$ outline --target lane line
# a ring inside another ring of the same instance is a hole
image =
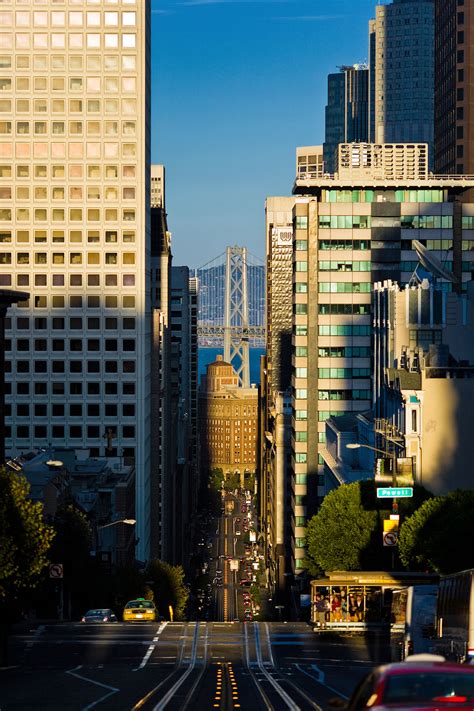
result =
[[[199,627],[200,623],[196,622],[194,634],[192,650],[190,662],[188,669],[186,671],[175,683],[168,691],[160,701],[153,709],[153,711],[162,711],[166,706],[193,671],[196,665],[197,650],[199,634]]]
[[[265,667],[262,660],[262,656],[261,643],[258,625],[258,623],[253,623],[254,627],[255,640],[256,644],[257,662],[261,672],[267,680],[286,704],[291,711],[301,711],[300,707],[296,704],[286,691],[278,684]]]
[[[148,662],[156,646],[163,631],[167,625],[167,621],[161,623],[145,655],[144,656],[142,661],[138,667],[131,670],[134,672],[138,671],[144,668]]]
[[[95,680],[89,678],[77,673],[81,668],[82,670],[82,665],[79,666],[65,672],[67,674],[74,677],[86,682],[108,690],[108,693],[107,693],[95,701],[83,708],[82,711],[88,711],[106,699],[120,691],[120,689]]]
[[[317,678],[299,665],[299,664],[294,665],[299,671],[334,693],[341,697],[345,700],[349,700],[349,697],[345,695],[341,692],[333,687],[325,683],[325,674],[314,664],[310,666],[318,673],[318,678]]]
[[[270,635],[269,626],[267,622],[265,622],[264,625],[266,634],[270,660],[272,667],[275,667],[274,659],[273,657],[271,640]]]
[[[182,665],[183,661],[184,649],[187,639],[187,631],[190,625],[186,624],[184,630],[185,634],[180,637],[181,645],[179,650],[177,650],[175,667],[172,672],[163,679],[158,685],[153,688],[133,706],[132,711],[137,711],[145,705],[156,693],[162,687],[175,675]]]

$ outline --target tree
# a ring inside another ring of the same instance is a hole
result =
[[[184,569],[180,566],[173,566],[163,561],[155,559],[150,562],[145,571],[144,578],[147,584],[153,591],[155,603],[161,615],[168,616],[169,612],[169,606],[173,607],[174,620],[183,620],[189,593],[188,589],[184,584]]]
[[[442,574],[446,574],[474,567],[474,549],[472,545],[472,513],[474,509],[474,490],[464,491],[458,490],[445,495],[428,500],[403,523],[400,530],[399,553],[403,564],[412,570],[428,570]]]
[[[25,477],[16,473],[7,473],[4,468],[0,468],[0,666],[6,662],[8,629],[7,622],[10,617],[20,595],[35,588],[39,581],[42,572],[49,562],[48,554],[54,535],[54,530],[43,521],[43,504],[29,499],[30,485]]]
[[[370,570],[383,569],[391,565],[391,559],[382,545],[383,520],[389,517],[391,512],[387,507],[388,501],[377,499],[374,481],[368,480],[341,486],[329,493],[325,498],[318,513],[309,522],[306,533],[307,554],[306,566],[310,573],[317,576],[324,572],[339,570]],[[400,501],[400,513],[402,517],[411,514],[430,494],[422,487],[415,487],[414,499]]]
[[[49,563],[48,553],[54,536],[54,530],[43,520],[43,504],[29,499],[30,485],[24,476],[14,473],[7,473],[3,467],[0,471],[0,600],[11,599],[21,592],[35,587],[45,566]]]

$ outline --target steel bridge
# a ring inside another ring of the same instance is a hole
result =
[[[198,325],[199,347],[224,348],[224,360],[232,364],[239,376],[241,387],[250,387],[249,347],[265,347],[265,269],[262,261],[247,252],[245,247],[227,247],[226,251],[196,271],[199,281],[199,308]]]

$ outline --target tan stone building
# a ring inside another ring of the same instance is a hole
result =
[[[254,388],[239,388],[239,379],[231,364],[225,362],[220,355],[216,361],[207,366],[206,375],[202,377],[200,396],[201,460],[204,469],[210,470],[218,468],[222,469],[226,477],[236,472],[240,473],[242,483],[245,473],[255,474],[257,459],[258,389]]]

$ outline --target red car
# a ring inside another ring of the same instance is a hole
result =
[[[460,711],[474,711],[474,666],[444,662],[443,658],[432,655],[413,655],[404,662],[376,668],[360,682],[349,701],[345,702],[340,699],[332,699],[329,706],[348,711],[429,711],[442,711],[449,709]]]

